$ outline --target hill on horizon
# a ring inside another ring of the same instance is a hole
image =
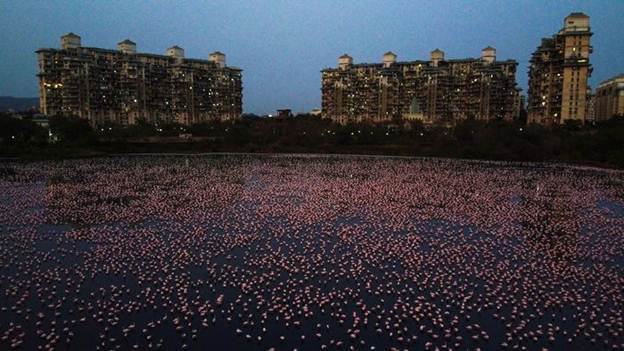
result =
[[[33,107],[37,109],[39,108],[39,101],[38,97],[20,97],[4,96],[0,96],[0,112],[4,112],[9,110],[20,111],[24,111],[29,109]]]

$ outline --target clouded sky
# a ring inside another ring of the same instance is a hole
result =
[[[80,35],[84,46],[115,48],[118,41],[129,38],[136,42],[138,52],[163,53],[167,47],[176,44],[184,48],[186,57],[205,58],[212,51],[219,50],[227,54],[227,64],[243,68],[244,112],[271,113],[278,108],[290,107],[295,111],[304,111],[320,106],[320,70],[335,65],[340,54],[349,53],[356,62],[380,62],[383,53],[390,49],[398,55],[398,60],[428,59],[430,51],[438,47],[445,51],[447,58],[479,57],[481,48],[490,45],[496,47],[499,59],[516,59],[519,63],[517,79],[526,94],[528,59],[542,38],[553,34],[561,28],[565,16],[571,12],[584,12],[591,17],[594,74],[590,81],[592,86],[607,78],[624,72],[624,0],[567,1],[543,0],[520,1],[493,0],[379,1],[356,0],[324,1],[236,1],[232,0],[190,1],[144,1],[72,0],[60,1],[0,0],[0,95],[23,96],[37,96],[36,59],[34,51],[42,47],[59,47],[60,35],[71,31]]]

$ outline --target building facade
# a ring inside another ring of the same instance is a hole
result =
[[[588,100],[588,80],[592,71],[589,59],[593,49],[590,44],[591,33],[589,23],[589,17],[582,13],[573,13],[565,18],[563,28],[552,37],[542,39],[541,44],[533,54],[530,61],[529,74],[528,103],[528,122],[546,125],[562,124],[569,120],[578,121],[584,123],[588,118],[589,105]]]
[[[624,117],[624,74],[622,74],[605,81],[598,85],[594,98],[594,113],[597,121],[603,121],[611,118],[615,116],[619,116]]]
[[[71,32],[61,38],[61,49],[41,49],[36,52],[38,57],[40,110],[44,115],[72,115],[87,119],[93,124],[117,123],[126,125],[135,123],[139,119],[144,119],[150,123],[175,122],[188,125],[217,119],[224,120],[239,118],[242,112],[242,78],[240,69],[226,66],[224,53],[212,52],[206,60],[185,58],[183,49],[177,46],[168,48],[165,55],[137,53],[135,43],[127,39],[118,44],[117,50],[113,50],[81,46],[81,38]]]
[[[377,122],[407,120],[419,120],[428,124],[452,124],[459,120],[471,118],[482,120],[502,119],[511,120],[517,118],[520,106],[520,96],[515,77],[517,62],[513,60],[496,61],[496,49],[489,47],[483,49],[480,58],[455,59],[446,60],[443,51],[437,49],[431,52],[430,61],[417,61],[397,62],[395,53],[389,52],[383,55],[382,63],[365,64],[354,64],[352,58],[346,54],[338,58],[338,67],[322,69],[322,116],[342,124],[368,121]]]

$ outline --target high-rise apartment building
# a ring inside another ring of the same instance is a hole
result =
[[[369,121],[375,122],[419,119],[425,123],[452,124],[458,120],[472,118],[481,120],[502,119],[511,120],[517,118],[520,106],[519,90],[515,77],[517,62],[513,60],[497,61],[495,48],[488,47],[482,50],[480,58],[452,59],[445,59],[444,52],[438,49],[431,52],[430,60],[398,62],[394,53],[388,52],[383,55],[382,63],[372,63],[354,64],[352,58],[346,54],[339,57],[337,68],[329,68],[322,70],[322,115],[339,123],[347,123]]]
[[[81,46],[81,37],[72,33],[61,37],[61,49],[41,49],[36,52],[38,57],[40,110],[45,115],[72,115],[87,119],[93,124],[115,123],[132,124],[141,118],[151,122],[175,122],[188,125],[217,119],[222,120],[239,118],[242,112],[242,92],[241,69],[226,66],[225,55],[218,51],[210,54],[207,60],[185,58],[183,49],[177,46],[168,48],[165,55],[137,53],[135,42],[126,39],[118,44],[117,50]]]
[[[589,17],[582,13],[573,13],[565,18],[563,28],[551,38],[543,38],[541,44],[533,54],[530,61],[528,99],[528,122],[546,125],[562,124],[570,120],[584,123],[588,114],[588,80],[592,71],[589,59],[592,49],[590,42],[591,33],[589,23]]]

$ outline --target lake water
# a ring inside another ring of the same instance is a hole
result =
[[[69,349],[73,350],[136,349],[294,350],[535,349],[624,349],[624,173],[550,165],[526,165],[427,159],[223,155],[219,156],[123,157],[36,163],[0,162],[0,349]]]

